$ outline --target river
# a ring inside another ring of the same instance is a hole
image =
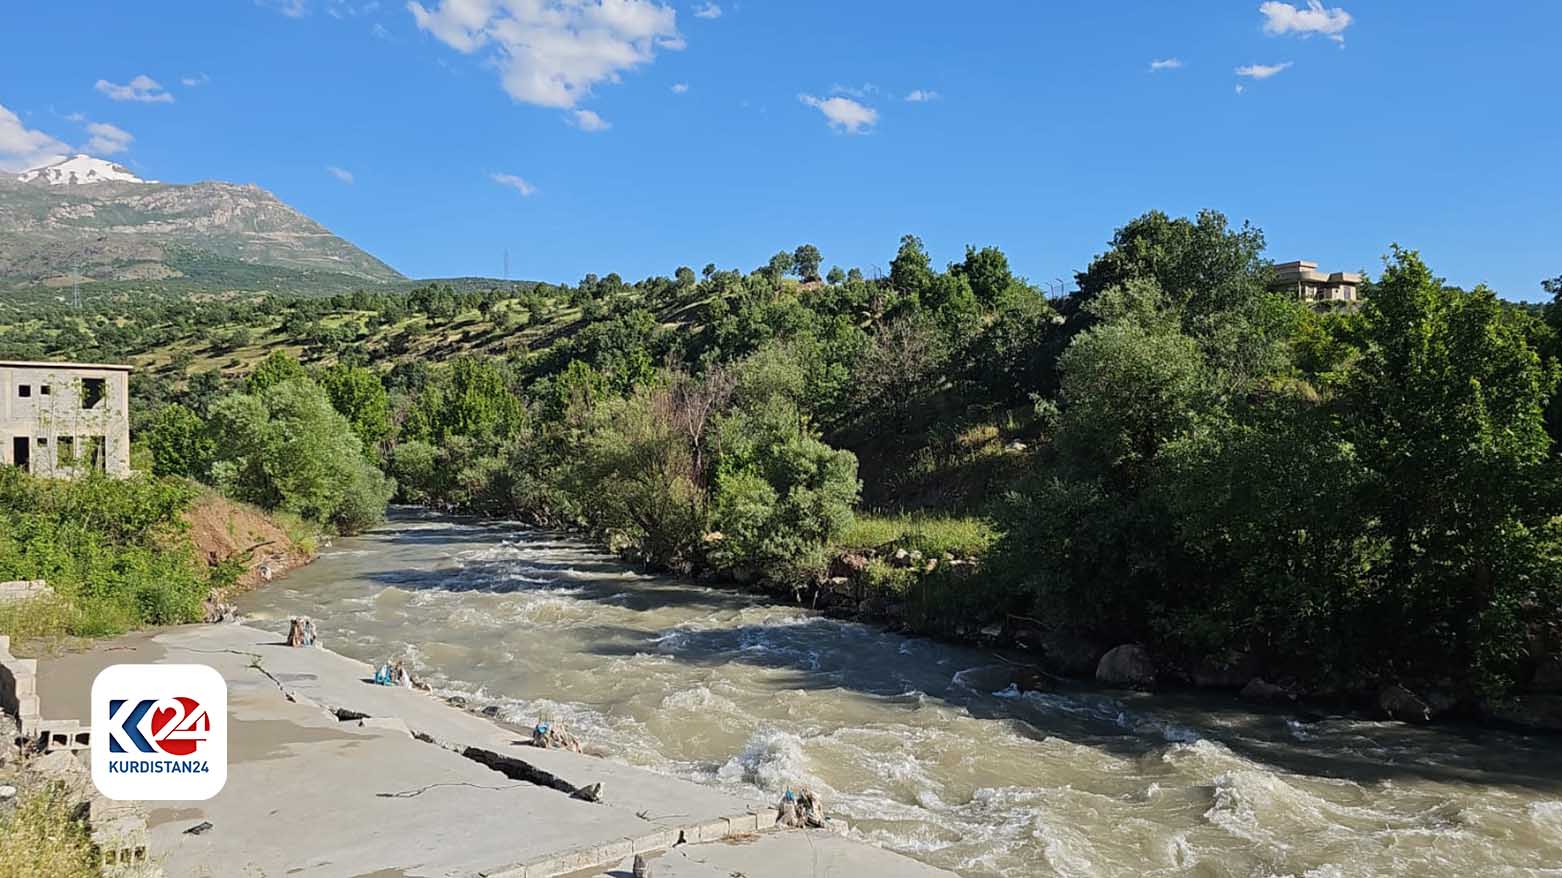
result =
[[[723,787],[771,804],[787,786],[810,785],[865,839],[966,876],[1562,876],[1562,740],[1474,728],[1428,728],[1255,709],[1229,698],[1093,692],[1020,693],[1006,685],[1007,667],[989,652],[903,636],[722,590],[639,573],[575,539],[509,526],[399,511],[385,528],[328,548],[317,562],[241,599],[240,608],[255,623],[281,632],[289,615],[313,615],[329,648],[374,663],[399,654],[442,695],[463,695],[473,707],[497,706],[504,719],[528,725],[540,718],[564,723],[593,748],[626,762]]]

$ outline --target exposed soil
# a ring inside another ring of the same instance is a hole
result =
[[[190,535],[200,558],[213,565],[234,558],[244,559],[245,572],[240,575],[227,596],[244,591],[314,560],[315,555],[294,541],[284,528],[256,507],[232,501],[213,493],[207,493],[196,500],[185,517],[190,525]]]

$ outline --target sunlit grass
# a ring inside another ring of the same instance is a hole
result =
[[[947,554],[964,557],[981,555],[990,547],[998,535],[990,520],[972,516],[957,517],[922,514],[879,515],[861,512],[839,542],[845,548],[865,549],[892,546],[921,552],[925,555],[935,557]]]

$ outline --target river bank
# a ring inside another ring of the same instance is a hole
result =
[[[372,663],[399,656],[438,693],[522,726],[543,717],[560,721],[614,760],[766,803],[800,778],[821,791],[859,838],[971,878],[1065,875],[1326,875],[1521,874],[1561,860],[1562,758],[1546,741],[1481,727],[1421,727],[1247,704],[1229,696],[1108,691],[1064,686],[1051,693],[1010,688],[1010,667],[987,651],[913,637],[732,591],[639,572],[574,537],[400,510],[385,529],[337,543],[312,565],[239,600],[252,623],[280,635],[290,614],[311,614],[331,648]]]

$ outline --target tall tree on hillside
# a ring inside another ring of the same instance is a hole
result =
[[[962,275],[967,279],[976,298],[984,304],[991,304],[1013,283],[1013,277],[1005,254],[997,248],[989,246],[978,250],[968,244],[963,262],[950,265],[951,272]]]
[[[284,381],[301,378],[308,379],[308,372],[299,361],[285,351],[276,351],[269,355],[246,380],[246,391],[252,394],[258,393]]]
[[[783,277],[792,270],[794,263],[793,254],[782,251],[775,254],[762,269],[773,285],[779,286]]]
[[[896,256],[891,262],[890,279],[891,284],[896,290],[909,294],[919,294],[931,283],[933,274],[929,257],[920,238],[913,235],[904,235]]]
[[[1208,313],[1228,308],[1263,292],[1268,270],[1261,256],[1266,242],[1261,231],[1247,224],[1233,230],[1219,211],[1203,210],[1193,219],[1172,219],[1160,211],[1147,212],[1116,231],[1109,250],[1094,259],[1086,271],[1076,274],[1078,301],[1088,301],[1111,288],[1137,278],[1153,278],[1173,304],[1184,308],[1188,319],[1195,320]]]
[[[794,269],[802,280],[806,282],[819,281],[819,271],[822,260],[822,255],[818,248],[811,244],[804,244],[797,247],[793,255]]]

